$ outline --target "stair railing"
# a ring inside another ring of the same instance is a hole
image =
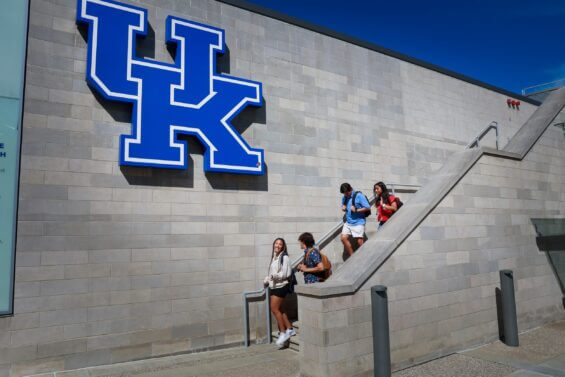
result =
[[[475,147],[479,147],[479,142],[491,129],[495,129],[496,141],[496,149],[499,150],[499,127],[497,121],[493,121],[481,131],[465,148],[468,149]]]
[[[244,347],[250,347],[248,308],[248,300],[253,298],[256,299],[261,299],[265,298],[266,303],[265,308],[266,312],[267,342],[269,345],[272,341],[271,336],[271,323],[270,302],[269,298],[270,292],[269,286],[264,288],[252,291],[245,291],[242,293],[243,305],[244,337]],[[325,234],[322,236],[314,246],[319,250],[321,250],[331,242],[341,232],[344,222],[341,220]],[[394,196],[396,191],[402,187],[406,187],[411,190],[415,190],[421,186],[417,185],[403,184],[393,183],[387,183],[387,188],[390,188]],[[293,270],[302,262],[304,257],[303,255],[300,255],[290,263]],[[370,206],[373,206],[377,197],[373,194],[369,201]]]
[[[387,183],[386,185],[389,190],[391,191],[394,196],[395,194],[395,190],[399,190],[403,188],[408,188],[408,190],[418,191],[416,190],[422,186],[418,185],[405,184],[391,183]]]

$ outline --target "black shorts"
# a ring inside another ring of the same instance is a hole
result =
[[[273,295],[282,298],[286,297],[287,294],[289,294],[289,284],[287,283],[286,285],[280,288],[272,289],[271,290],[271,295]]]

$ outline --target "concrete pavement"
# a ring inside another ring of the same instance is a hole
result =
[[[262,377],[268,376],[277,377],[297,377],[299,372],[298,353],[288,349],[280,350],[274,345],[260,345],[247,348],[241,347],[214,351],[149,359],[112,365],[100,366],[80,369],[72,371],[57,372],[34,375],[33,377],[151,377]]]
[[[520,334],[520,347],[509,347],[498,341],[470,350],[445,357],[423,364],[393,373],[393,377],[414,377],[418,376],[437,377],[565,377],[565,320],[543,326],[527,332]]]

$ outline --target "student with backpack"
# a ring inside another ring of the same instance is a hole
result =
[[[349,239],[350,236],[355,239],[360,247],[364,243],[364,238],[366,219],[371,213],[371,207],[368,200],[365,195],[358,191],[354,191],[349,183],[343,183],[340,188],[340,191],[343,195],[341,203],[342,205],[342,209],[345,213],[344,218],[344,223],[341,235],[341,240],[347,253],[351,256],[353,253],[353,248]]]
[[[388,189],[383,182],[377,182],[374,186],[374,191],[376,199],[375,201],[375,205],[377,208],[377,219],[379,224],[377,229],[380,229],[389,219],[402,205],[400,199],[389,193]]]
[[[325,255],[321,254],[315,246],[314,236],[310,233],[306,232],[300,235],[298,239],[301,247],[304,251],[304,259],[302,263],[297,266],[297,270],[303,272],[305,284],[308,284],[325,281],[331,274],[331,264]]]
[[[267,275],[264,280],[264,285],[271,287],[270,304],[271,310],[276,319],[279,331],[279,336],[276,342],[277,346],[282,346],[290,337],[296,335],[295,331],[292,327],[287,314],[283,311],[282,306],[285,297],[293,291],[292,280],[293,274],[290,259],[287,250],[286,241],[282,238],[277,238],[273,243],[271,261]]]

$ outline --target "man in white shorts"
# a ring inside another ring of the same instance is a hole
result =
[[[350,236],[356,240],[360,247],[364,241],[364,233],[366,221],[366,217],[370,212],[370,205],[366,197],[360,192],[354,193],[353,189],[349,183],[343,183],[340,188],[340,191],[343,195],[341,205],[342,203],[342,209],[345,213],[345,219],[343,229],[342,227],[341,240],[347,253],[351,256],[353,253],[353,248],[349,238]],[[355,201],[353,204],[353,198],[354,197]]]

